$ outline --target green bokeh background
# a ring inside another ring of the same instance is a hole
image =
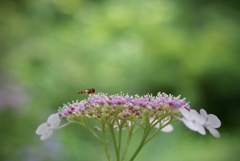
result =
[[[79,0],[1,0],[0,7],[0,161],[105,161],[106,157],[100,143],[85,129],[76,125],[72,125],[59,130],[48,140],[41,142],[35,132],[37,126],[46,120],[51,113],[55,113],[62,104],[76,99],[80,100],[86,97],[74,94],[81,89],[93,87],[99,92],[114,94],[121,92],[142,95],[148,93],[155,94],[160,91],[186,97],[190,102],[191,107],[197,109],[204,108],[210,113],[216,114],[222,120],[222,126],[219,130],[222,138],[217,139],[209,134],[202,136],[189,130],[181,124],[176,123],[174,132],[167,134],[160,133],[143,148],[136,161],[193,161],[240,161],[240,130],[239,126],[240,118],[240,53],[240,2],[232,0],[228,1],[218,0]],[[136,136],[135,145],[141,136]]]

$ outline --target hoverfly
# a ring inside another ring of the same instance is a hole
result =
[[[95,89],[94,88],[90,88],[88,89],[82,90],[76,93],[79,94],[91,94],[95,93]]]

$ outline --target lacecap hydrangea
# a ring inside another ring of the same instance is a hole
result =
[[[171,132],[173,128],[172,124],[176,122],[183,122],[189,129],[197,132],[205,136],[206,132],[205,129],[209,130],[211,134],[217,138],[219,138],[221,134],[215,129],[220,127],[221,123],[217,116],[211,114],[207,114],[205,110],[201,109],[199,114],[196,110],[190,108],[190,106],[186,99],[179,96],[175,97],[174,96],[159,92],[156,96],[149,95],[149,94],[142,96],[136,95],[132,96],[125,94],[109,95],[101,93],[95,94],[90,94],[85,100],[79,101],[73,101],[72,103],[68,103],[59,109],[57,113],[51,114],[46,122],[42,124],[37,128],[36,133],[41,136],[41,140],[45,140],[51,136],[55,130],[59,129],[71,123],[77,123],[85,127],[102,143],[107,156],[108,160],[113,160],[108,149],[108,140],[112,138],[115,150],[116,151],[115,156],[118,161],[125,159],[128,147],[133,134],[139,129],[143,129],[143,137],[135,152],[129,160],[134,160],[137,155],[143,146],[156,135],[159,131],[166,132]],[[129,134],[124,148],[121,147],[123,141],[121,137],[124,130]],[[95,124],[92,128],[89,123],[91,120],[95,120]],[[61,125],[61,120],[67,120],[67,123]]]

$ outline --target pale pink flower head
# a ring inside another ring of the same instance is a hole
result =
[[[112,95],[108,96],[107,94],[102,94],[102,93],[91,95],[85,100],[78,102],[78,101],[66,104],[61,108],[59,109],[59,113],[62,118],[70,118],[73,116],[80,116],[97,117],[102,116],[103,112],[102,111],[104,109],[111,110],[112,112],[118,109],[123,112],[123,115],[120,111],[120,115],[128,116],[132,116],[134,115],[139,117],[143,117],[144,112],[149,112],[153,116],[160,112],[165,110],[174,112],[180,108],[190,109],[189,104],[184,99],[180,99],[180,96],[176,97],[159,92],[156,97],[148,94],[143,96],[136,95],[132,96],[122,94],[118,95]],[[101,112],[96,109],[101,108],[101,111]]]

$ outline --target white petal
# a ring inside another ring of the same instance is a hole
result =
[[[57,113],[50,115],[48,118],[47,122],[50,126],[52,128],[57,128],[59,125],[61,120],[59,114]]]
[[[173,126],[169,124],[170,125],[168,125],[161,129],[161,131],[165,132],[169,132],[173,131]]]
[[[190,110],[190,114],[191,120],[196,120],[194,119],[200,116],[200,114],[195,110]]]
[[[185,120],[187,119],[182,119],[183,123],[191,130],[198,132],[203,135],[207,134],[206,133],[206,132],[203,126],[193,122],[194,121]]]
[[[150,118],[149,120],[151,125],[156,123],[158,120],[154,120],[154,118]],[[158,128],[160,127],[160,124],[158,123],[153,127]]]
[[[43,140],[44,140],[48,139],[53,133],[51,129],[49,132],[42,135],[41,135],[40,139]]]
[[[151,124],[153,123],[154,119],[155,118],[150,118],[149,120]]]
[[[220,133],[219,133],[217,129],[216,131],[216,129],[209,126],[206,127],[213,136],[217,138],[220,138]]]
[[[119,130],[119,127],[117,123],[116,122],[113,126],[114,129]]]
[[[50,131],[50,127],[49,127],[48,123],[44,123],[40,125],[39,125],[36,131],[36,134],[41,135],[42,135],[49,132]]]
[[[191,119],[190,120],[194,121],[198,124],[200,125],[204,125],[206,123],[207,119],[208,118],[205,118],[199,114],[196,110],[190,110],[190,115]]]
[[[198,130],[194,123],[191,121],[187,120],[183,118],[183,119],[180,120],[190,129],[194,131],[197,131]]]
[[[159,123],[154,126],[156,128],[160,128],[160,124]]]
[[[207,118],[208,116],[207,112],[203,109],[200,109],[200,113],[203,117]]]
[[[132,126],[132,122],[131,121],[127,121],[126,124],[126,126],[131,127]]]
[[[197,129],[198,129],[197,132],[203,135],[207,134],[206,133],[206,131],[204,127],[202,126],[198,126]]]
[[[167,117],[162,120],[161,121],[161,126],[166,126],[160,130],[162,131],[165,132],[171,132],[173,129],[172,125],[169,125],[169,126],[165,124],[169,123],[170,117]],[[157,123],[154,127],[156,128],[160,128],[160,123],[158,123],[157,124],[158,120],[154,120],[153,118],[150,118],[150,124],[154,124]]]
[[[190,115],[190,111],[189,111],[184,108],[180,108],[179,110],[183,116],[183,117],[187,119],[191,119]]]
[[[221,122],[217,116],[212,114],[210,114],[209,113],[208,118],[207,124],[212,127],[215,128],[219,128],[221,126]]]

